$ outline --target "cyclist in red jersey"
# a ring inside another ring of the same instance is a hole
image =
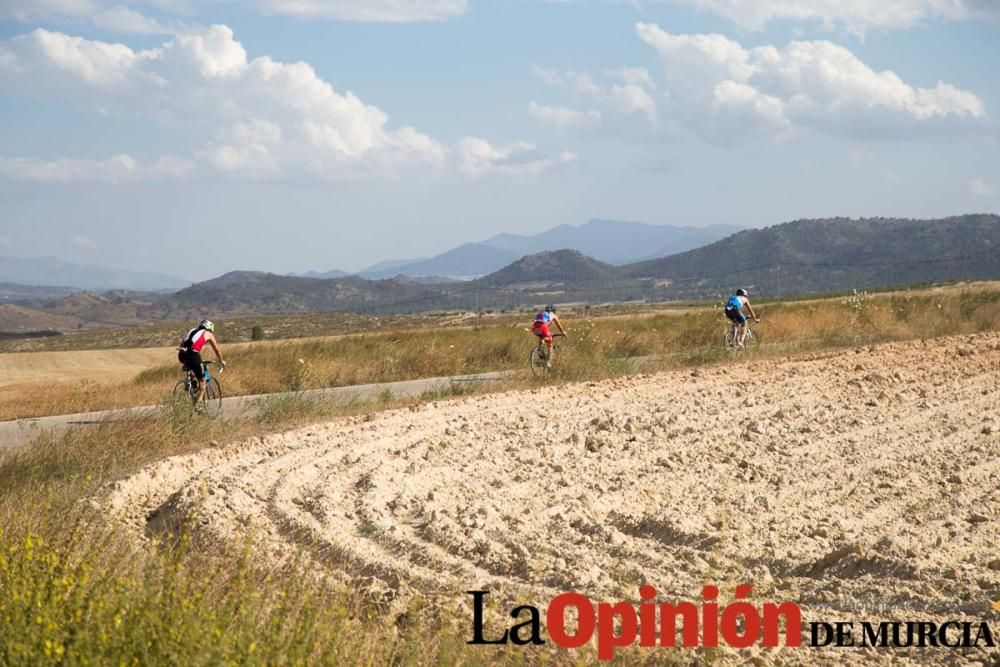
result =
[[[545,343],[548,349],[547,351],[546,366],[551,369],[551,361],[554,353],[553,344],[553,338],[548,327],[550,323],[554,323],[558,328],[561,333],[565,336],[565,331],[555,312],[556,310],[554,305],[545,305],[545,309],[541,311],[536,315],[532,329],[532,333],[542,339]]]
[[[212,321],[205,319],[187,333],[178,350],[178,359],[185,369],[193,373],[199,384],[199,395],[197,401],[198,405],[203,401],[207,385],[204,381],[205,372],[202,364],[201,351],[206,343],[214,350],[216,358],[224,369],[226,365],[214,333],[215,326]]]

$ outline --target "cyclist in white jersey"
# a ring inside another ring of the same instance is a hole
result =
[[[206,343],[211,346],[219,363],[224,369],[226,365],[214,333],[215,326],[212,321],[205,319],[187,333],[178,349],[178,359],[185,369],[192,372],[199,382],[199,395],[197,400],[199,404],[203,401],[206,388],[204,380],[205,372],[202,364],[201,351]]]

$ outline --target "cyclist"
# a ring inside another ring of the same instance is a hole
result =
[[[548,349],[546,359],[546,367],[551,368],[551,360],[554,352],[553,347],[553,337],[549,330],[549,324],[554,323],[558,328],[561,334],[565,336],[565,331],[556,314],[556,310],[554,305],[549,304],[541,311],[536,314],[532,329],[532,333],[544,341]]]
[[[760,321],[753,309],[747,296],[747,289],[739,288],[734,295],[729,298],[725,305],[725,314],[728,319],[739,326],[738,334],[736,343],[737,347],[742,349],[746,330],[747,317],[743,314],[742,309],[746,307],[756,323]]]
[[[204,398],[207,383],[202,382],[205,376],[205,370],[202,362],[201,351],[207,342],[214,350],[216,358],[224,369],[226,365],[214,333],[215,327],[214,323],[208,319],[204,319],[194,328],[187,332],[178,350],[178,360],[183,365],[184,369],[194,374],[199,386],[199,393],[196,403],[200,405]]]

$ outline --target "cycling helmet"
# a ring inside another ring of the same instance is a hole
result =
[[[556,309],[554,305],[550,304],[546,305],[544,310],[547,312],[556,312]]]
[[[205,319],[200,322],[199,327],[214,332],[215,326],[213,322],[207,319]]]
[[[742,288],[739,288],[735,293],[739,296],[747,296],[747,294],[748,294],[746,290]]]

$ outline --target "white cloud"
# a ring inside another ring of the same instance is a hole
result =
[[[150,18],[130,8],[118,6],[113,6],[90,15],[90,20],[98,27],[113,32],[132,34],[150,34],[155,35],[172,34],[182,29],[179,25],[165,25],[155,19]]]
[[[567,150],[555,157],[546,156],[532,144],[525,142],[518,142],[503,146],[495,146],[483,138],[470,137],[460,141],[458,147],[460,169],[469,176],[478,177],[494,173],[507,174],[537,174],[574,161],[577,156]]]
[[[82,235],[75,235],[70,240],[72,245],[89,250],[95,250],[99,247],[98,243],[88,236]]]
[[[540,122],[558,128],[567,128],[571,127],[588,128],[596,127],[602,121],[600,112],[592,110],[582,111],[564,107],[539,105],[532,100],[529,105],[529,112],[531,116]]]
[[[304,19],[328,19],[352,21],[383,22],[403,22],[438,21],[464,14],[467,10],[467,0],[269,0],[245,0],[265,13],[282,14]]]
[[[642,68],[622,68],[610,71],[611,76],[624,83],[609,85],[602,85],[596,82],[589,72],[569,71],[564,73],[549,69],[533,67],[533,73],[541,80],[550,85],[563,87],[579,98],[602,105],[610,112],[627,117],[635,115],[645,116],[651,124],[655,124],[657,119],[657,102],[647,88],[656,88],[649,71]],[[599,118],[604,118],[600,111],[590,111],[589,114],[597,114]],[[541,112],[532,110],[532,114],[540,120]],[[564,107],[553,107],[552,109],[567,109]],[[547,115],[555,116],[555,112]]]
[[[590,74],[585,72],[570,72],[567,76],[568,80],[573,86],[578,94],[584,97],[589,97],[599,99],[604,95],[604,91],[593,80]]]
[[[14,37],[0,43],[0,79],[6,91],[63,95],[88,89],[99,96],[113,90],[122,91],[141,70],[140,60],[155,57],[152,52],[136,52],[123,44],[94,41],[39,29],[30,33]]]
[[[639,85],[632,83],[613,86],[608,93],[609,100],[618,110],[627,115],[638,114],[645,115],[651,124],[657,121],[657,105],[654,99],[646,89]]]
[[[854,148],[851,153],[850,157],[850,161],[855,164],[861,164],[873,161],[873,157],[870,152],[860,148]]]
[[[118,4],[113,0],[0,0],[0,18],[33,23],[48,21],[67,22],[88,22],[100,28],[120,33],[143,34],[175,34],[190,29],[177,22],[163,23],[144,14],[139,10],[145,6],[170,13],[190,14],[211,4],[226,4],[226,0],[209,0],[198,5],[184,0],[127,0]],[[305,20],[311,19],[368,22],[414,22],[441,21],[467,13],[467,0],[229,0],[229,2],[240,2],[261,13],[286,15]]]
[[[438,163],[448,151],[434,140],[412,128],[388,129],[388,115],[347,92],[338,92],[306,63],[283,63],[264,56],[249,61],[245,50],[227,26],[213,26],[177,36],[159,48],[137,52],[122,44],[111,44],[40,30],[0,42],[0,88],[22,94],[67,97],[87,106],[111,112],[149,115],[205,133],[206,145],[195,156],[198,161],[223,173],[257,178],[282,172],[307,172],[313,177],[336,179],[351,173],[386,172],[408,162]],[[72,161],[52,168],[54,174],[72,171]],[[23,169],[45,169],[39,164],[24,164]]]
[[[183,157],[167,155],[157,159],[157,161],[145,167],[142,172],[144,176],[161,179],[166,178],[182,178],[188,176],[194,172],[197,166],[192,160]]]
[[[969,189],[972,194],[977,196],[988,197],[994,195],[996,192],[996,188],[979,178],[976,178],[971,181],[969,185]]]
[[[565,83],[565,76],[556,70],[535,65],[531,65],[531,71],[538,79],[549,85],[560,85]]]
[[[388,114],[351,93],[338,91],[305,62],[283,63],[266,56],[251,59],[228,27],[217,25],[178,34],[157,48],[137,51],[125,45],[90,40],[41,29],[0,42],[0,88],[22,95],[69,99],[81,106],[109,114],[145,116],[188,132],[199,147],[188,157],[168,156],[143,166],[127,155],[104,160],[0,158],[0,175],[25,181],[60,183],[87,181],[121,182],[138,179],[220,175],[231,178],[341,181],[393,175],[406,168],[436,171],[452,163],[465,175],[537,173],[574,160],[572,152],[549,157],[524,141],[496,147],[481,139],[470,138],[451,148],[410,126],[390,127]],[[580,112],[536,105],[535,113],[554,122],[598,121],[598,112]]]
[[[673,3],[689,5],[716,13],[747,29],[760,30],[773,20],[782,19],[819,21],[829,27],[841,25],[856,33],[862,33],[869,28],[903,29],[911,27],[927,19],[939,19],[956,21],[1000,19],[1000,4],[992,0],[660,0]]]
[[[165,156],[150,164],[141,164],[128,154],[120,154],[104,160],[78,159],[65,158],[53,160],[47,160],[24,158],[0,158],[0,177],[22,182],[53,183],[103,182],[115,184],[147,178],[177,178],[185,176],[194,169],[194,164],[189,160],[174,156]]]
[[[922,133],[933,127],[986,118],[985,107],[976,95],[940,81],[932,88],[916,88],[904,82],[892,71],[874,71],[845,48],[827,41],[795,41],[782,48],[767,46],[748,49],[720,34],[682,35],[668,33],[656,25],[639,23],[636,28],[639,38],[654,48],[662,58],[665,90],[670,102],[670,114],[706,136],[746,135],[756,132],[781,132],[794,127],[808,127],[832,133],[877,137]]]
[[[647,69],[639,67],[624,67],[616,70],[612,70],[611,74],[622,80],[624,83],[648,87],[655,88],[655,83],[651,74]]]
[[[133,34],[171,34],[181,29],[180,24],[166,25],[141,13],[133,8],[100,0],[34,0],[30,3],[17,0],[0,0],[0,19],[6,19],[34,23],[46,21],[73,22],[88,22],[100,28],[114,32]]]
[[[136,161],[130,155],[118,155],[106,160],[90,160],[60,159],[52,161],[21,158],[0,158],[0,175],[14,180],[30,182],[57,183],[88,181],[103,181],[115,183],[136,178],[140,169]]]

